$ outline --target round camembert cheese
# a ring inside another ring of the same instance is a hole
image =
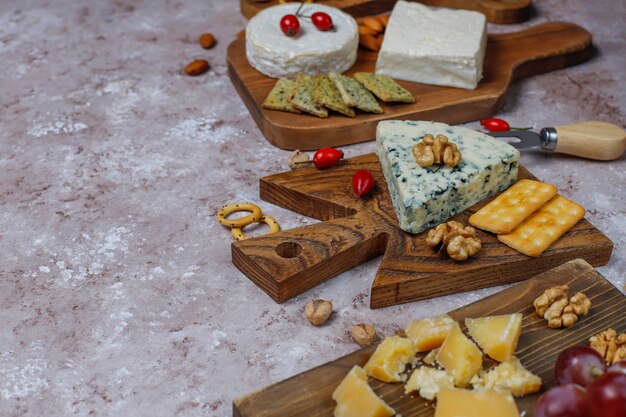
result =
[[[296,36],[290,37],[284,34],[280,27],[280,21],[283,16],[296,13],[300,3],[290,3],[270,7],[260,12],[249,21],[246,30],[246,53],[249,64],[265,75],[275,78],[296,78],[298,73],[317,74],[332,72],[342,73],[350,68],[356,60],[358,44],[358,29],[356,21],[349,15],[335,8],[318,4],[305,4],[300,11],[301,16],[309,16],[316,12],[326,12],[332,19],[334,29],[327,31],[319,31],[308,18],[299,17],[300,31]]]

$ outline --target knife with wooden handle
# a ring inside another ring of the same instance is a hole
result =
[[[543,128],[539,133],[526,130],[514,130],[502,132],[492,132],[488,134],[495,137],[514,137],[520,140],[509,144],[519,149],[538,148],[548,151],[568,154],[590,159],[606,161],[620,158],[626,150],[626,131],[619,126],[610,123],[599,121],[590,121],[573,124]]]

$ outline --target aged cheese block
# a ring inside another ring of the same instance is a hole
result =
[[[252,18],[246,28],[246,56],[251,66],[268,77],[294,79],[300,71],[312,75],[333,72],[341,73],[349,69],[356,60],[358,45],[358,25],[351,16],[338,9],[320,4],[307,4],[302,8],[301,13],[308,16],[315,12],[326,12],[333,21],[333,30],[325,31],[318,30],[309,19],[300,18],[300,32],[295,36],[285,36],[280,27],[280,20],[285,15],[295,13],[301,3],[292,3],[273,6],[263,10]]]
[[[414,364],[416,361],[416,349],[410,339],[404,338],[397,336],[392,336],[384,339],[365,365],[364,369],[368,375],[385,382],[394,382],[403,381],[406,377],[402,374],[407,364]]]
[[[389,417],[395,415],[395,411],[376,395],[367,382],[367,376],[364,370],[358,366],[354,366],[333,393],[332,397],[337,403],[334,412],[334,417]]]
[[[445,314],[435,317],[411,321],[405,328],[405,332],[409,338],[413,341],[418,352],[428,351],[441,346],[449,331],[456,323],[450,316]]]
[[[510,145],[485,134],[465,128],[434,122],[389,120],[380,122],[377,127],[376,139],[377,143],[377,152],[401,229],[410,233],[418,233],[443,221],[485,199],[509,187],[517,179],[519,156],[519,151]],[[423,167],[418,165],[412,153],[412,147],[428,133],[436,137],[438,133],[447,136],[450,142],[455,143],[463,156],[459,164],[452,168],[442,165]]]
[[[469,334],[485,353],[494,359],[501,362],[510,361],[515,351],[521,333],[522,315],[518,313],[514,314],[502,315],[479,318],[466,318],[465,321]]]
[[[513,397],[509,393],[492,391],[474,391],[451,388],[453,389],[442,389],[438,396],[435,412],[435,417],[520,417]]]
[[[475,390],[485,390],[508,391],[515,397],[519,397],[536,392],[541,388],[542,382],[541,378],[533,374],[524,368],[518,358],[513,357],[510,362],[503,362],[488,372],[481,371],[478,376],[474,377],[472,381],[472,385]]]
[[[417,391],[421,397],[429,400],[433,400],[442,388],[453,388],[454,386],[453,378],[446,371],[426,366],[422,366],[415,369],[412,373],[408,381],[405,385],[405,393]]]
[[[442,345],[437,355],[436,360],[453,378],[455,386],[463,387],[468,386],[473,377],[478,373],[481,368],[483,355],[479,348],[468,338],[463,334],[458,325],[452,327]]]
[[[482,76],[482,72],[487,40],[487,30],[486,19],[483,14],[471,11],[446,9],[434,9],[415,2],[398,1],[394,7],[385,31],[385,35],[376,64],[376,73],[390,76],[396,79],[436,85],[475,89]]]

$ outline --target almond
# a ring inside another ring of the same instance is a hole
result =
[[[374,36],[370,35],[360,35],[359,40],[360,44],[367,49],[377,52],[380,48],[380,46],[379,42]]]
[[[378,32],[367,26],[361,25],[359,25],[358,28],[359,34],[362,35],[377,35]]]
[[[378,16],[378,19],[385,29],[386,27],[389,19],[389,15],[380,15],[382,16]]]
[[[362,25],[366,26],[372,29],[378,33],[382,32],[383,30],[383,26],[382,24],[377,18],[373,17],[364,17],[362,20]]]
[[[189,64],[185,68],[185,72],[187,75],[194,76],[201,75],[209,70],[209,65],[208,61],[204,60],[195,60]]]
[[[199,36],[198,41],[201,46],[206,49],[208,49],[212,48],[215,44],[215,40],[214,36],[210,33],[203,33],[203,34]]]

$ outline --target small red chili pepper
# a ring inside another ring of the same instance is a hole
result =
[[[354,175],[352,181],[352,185],[355,192],[359,197],[369,194],[372,190],[374,186],[375,181],[373,175],[367,170],[363,169],[357,171]]]
[[[313,158],[313,162],[315,166],[319,169],[323,169],[328,168],[338,163],[342,159],[344,155],[343,151],[333,148],[322,148],[315,152]]]
[[[490,132],[497,132],[513,130],[527,130],[531,127],[525,128],[511,127],[508,122],[502,119],[498,118],[491,118],[487,119],[483,119],[480,123]]]

